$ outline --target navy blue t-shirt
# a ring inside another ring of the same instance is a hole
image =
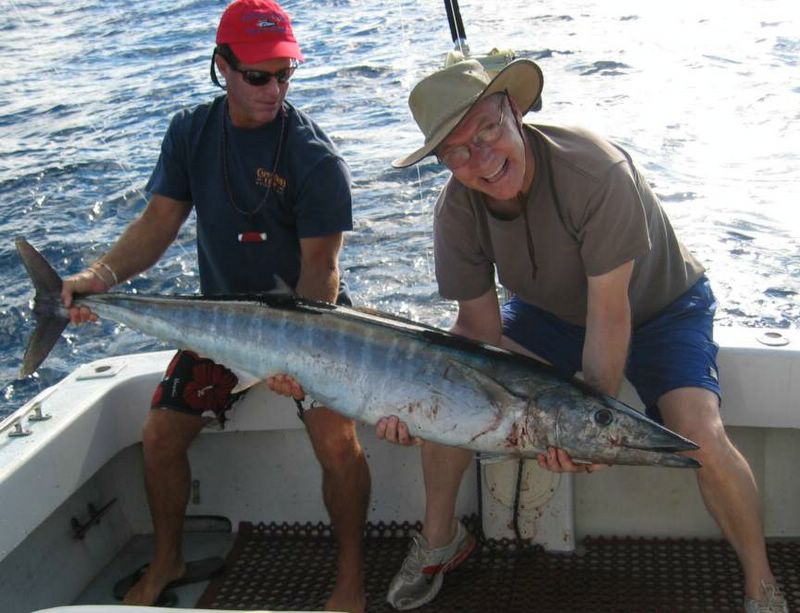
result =
[[[298,283],[300,269],[299,239],[324,236],[352,230],[352,204],[349,169],[331,141],[311,119],[288,102],[283,103],[285,114],[267,125],[254,129],[236,128],[230,123],[223,94],[212,102],[175,114],[163,140],[159,159],[146,188],[150,192],[181,201],[192,202],[197,215],[197,245],[201,290],[204,295],[254,293],[273,289],[276,275],[293,288]],[[242,242],[239,237],[247,233],[251,236],[266,235],[266,241]],[[283,139],[276,167],[275,157],[281,132]],[[227,168],[227,187],[223,166]]]

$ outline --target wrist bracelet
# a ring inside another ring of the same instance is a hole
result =
[[[98,279],[105,285],[107,290],[111,288],[111,286],[106,279],[102,277],[99,272],[100,271],[96,270],[93,266],[90,266],[87,270],[89,271]]]
[[[119,284],[119,280],[117,275],[115,272],[109,265],[102,261],[95,262],[105,268],[111,275],[113,279],[114,283],[114,285],[118,285]]]

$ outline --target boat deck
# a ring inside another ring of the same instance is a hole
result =
[[[116,582],[150,561],[153,551],[153,539],[151,535],[139,535],[133,537],[117,555],[111,563],[103,569],[80,595],[73,604],[78,605],[117,605],[122,604],[113,596],[113,589]],[[187,532],[184,536],[184,549],[187,559],[192,560],[215,556],[225,558],[236,540],[236,534],[229,532]],[[210,584],[206,581],[182,586],[175,591],[178,600],[173,606],[184,608],[194,607]]]
[[[734,552],[725,541],[710,539],[588,538],[575,554],[549,553],[538,547],[517,548],[514,541],[481,539],[473,555],[460,567],[448,575],[438,598],[419,611],[435,612],[540,611],[602,612],[643,611],[741,611],[741,572]],[[334,582],[336,546],[329,527],[324,524],[241,524],[237,533],[189,533],[186,538],[187,557],[194,559],[215,555],[226,556],[226,572],[209,582],[180,587],[176,606],[215,609],[321,610]],[[370,524],[367,539],[366,584],[369,612],[393,612],[384,599],[390,579],[399,568],[416,524]],[[153,547],[149,537],[136,537],[75,604],[113,603],[112,584],[147,560]],[[800,539],[769,541],[770,561],[793,611],[800,609]],[[478,524],[474,516],[465,520],[474,533]]]

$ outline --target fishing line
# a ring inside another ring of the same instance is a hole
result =
[[[22,16],[22,12],[15,2],[11,0],[10,5],[19,21],[24,26],[29,30],[36,30],[36,26],[32,25],[31,21]],[[96,121],[86,121],[86,125],[101,143],[108,146],[110,143],[103,135]],[[58,82],[69,82],[70,78],[65,75],[58,67],[51,64],[46,70],[57,77]],[[116,162],[121,169],[127,172],[133,172],[133,170],[127,163],[116,157],[111,160]],[[79,111],[81,119],[91,119],[88,111],[84,105],[79,105]],[[129,189],[143,197],[145,196],[143,190],[135,188],[135,183],[131,182]]]
[[[397,21],[399,25],[401,36],[401,40],[407,50],[411,48],[410,39],[407,26],[407,12],[404,7],[405,3],[401,0],[397,0],[396,5],[399,16]],[[414,168],[416,172],[417,194],[419,209],[420,211],[424,205],[422,172],[421,174],[420,164],[415,164]],[[426,250],[425,255],[425,259],[428,281],[434,281],[433,268],[431,265],[431,250]],[[411,53],[407,51],[405,57],[412,57]]]
[[[90,142],[90,149],[105,148],[109,153],[100,160],[113,162],[121,172],[120,181],[124,204],[136,199],[147,202],[146,195],[130,164],[118,154],[114,154],[114,133],[103,129],[98,118],[92,114],[92,108],[84,103],[72,102],[70,122],[79,121],[84,135]],[[13,0],[2,0],[1,6],[8,17],[7,22],[25,32],[39,32],[39,41],[47,37],[42,32],[44,23],[59,37],[65,37],[71,28],[85,39],[91,34],[86,29],[74,27],[75,16],[68,15],[61,24],[56,25],[41,16],[42,11],[48,14],[55,4],[23,9]],[[52,51],[40,61],[45,65],[37,76],[38,80],[48,79],[60,85],[74,82],[74,75],[67,75],[67,67],[72,67],[83,59],[85,67],[93,65],[86,58],[86,54],[81,54],[78,62],[60,64],[53,61]],[[38,372],[24,378],[32,383],[39,394],[46,383]],[[190,259],[194,257],[179,240],[172,243],[184,259]],[[12,87],[24,81],[19,74],[13,74],[8,80]],[[58,128],[46,127],[41,130],[45,138],[52,140],[52,134]],[[61,150],[57,151],[55,156],[48,148],[46,160],[61,160]],[[32,104],[39,102],[36,91],[25,93]],[[94,219],[97,202],[88,202],[87,207]],[[5,396],[15,393],[14,385],[10,384],[3,390]],[[40,165],[35,174],[44,177],[48,173]],[[45,187],[35,186],[34,190],[40,190],[45,196],[48,192]],[[62,96],[57,102],[70,103],[69,98]],[[109,198],[106,194],[99,202],[109,204]],[[33,191],[32,200],[36,207],[37,191]],[[110,87],[101,89],[101,94],[108,94]],[[94,223],[92,228],[78,228],[87,231],[100,226]],[[127,19],[128,24],[138,24],[135,19]],[[52,50],[58,47],[51,44],[47,48]],[[45,120],[49,119],[50,112],[46,112]],[[55,188],[64,186],[62,180]],[[183,270],[182,264],[178,261],[179,268]],[[59,188],[51,191],[58,194]],[[133,199],[127,196],[132,193]],[[103,79],[106,84],[111,82]]]
[[[450,27],[451,37],[455,46],[458,50],[466,58],[469,54],[469,49],[466,40],[466,35],[457,0],[445,0],[445,7],[447,14]]]
[[[402,0],[398,0],[396,4],[400,17],[398,21],[400,26],[401,36],[401,40],[405,45],[406,48],[410,48],[410,37],[407,32],[406,23],[407,25],[406,13]],[[422,179],[419,164],[415,164],[415,168],[417,176],[417,191],[419,204],[423,205],[422,184]],[[411,56],[407,52],[406,57]]]

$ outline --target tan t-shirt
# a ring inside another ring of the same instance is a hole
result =
[[[587,306],[587,277],[602,275],[631,260],[635,261],[629,292],[634,327],[646,321],[690,288],[703,275],[704,267],[680,244],[655,194],[621,149],[586,130],[542,125],[528,126],[526,131],[534,151],[536,167],[533,184],[525,203],[527,216],[522,214],[512,220],[502,220],[489,213],[480,192],[466,188],[452,176],[438,197],[434,219],[435,268],[440,294],[446,299],[463,300],[477,298],[495,286],[495,266],[500,283],[527,302],[544,309],[570,323],[585,326]]]

